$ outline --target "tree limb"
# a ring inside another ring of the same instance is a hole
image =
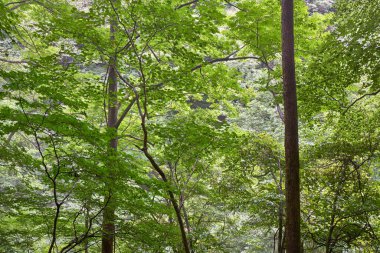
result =
[[[230,1],[224,0],[224,2],[233,7],[241,11],[247,12],[248,11],[239,7],[235,4],[231,3]]]
[[[29,64],[29,62],[24,60],[10,60],[2,58],[0,58],[0,61],[9,63],[14,64]]]
[[[223,58],[218,58],[207,61],[207,64],[211,64],[221,62],[233,61],[237,60],[254,59],[258,60],[261,58],[253,56],[238,57],[234,57],[232,58],[228,56]],[[191,71],[194,71],[203,67],[206,64],[200,64],[191,69]]]
[[[344,114],[353,106],[358,102],[368,96],[374,96],[380,93],[380,90],[377,90],[377,91],[370,93],[365,94],[360,97],[356,99],[348,106],[346,108],[343,113]]]
[[[115,126],[116,130],[118,128],[128,113],[129,112],[136,101],[136,96],[135,99],[134,97],[130,103],[123,112],[122,114],[116,123]]]
[[[196,4],[195,3],[199,2],[199,0],[194,0],[189,2],[188,2],[180,5],[176,7],[175,6],[175,10],[177,10],[190,5],[192,4]]]

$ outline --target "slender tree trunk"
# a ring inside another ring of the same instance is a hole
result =
[[[191,233],[191,228],[187,212],[185,208],[184,202],[182,206],[182,207],[184,218],[184,219],[188,233],[188,234]],[[192,238],[190,237],[189,236],[188,241],[190,248],[191,253],[194,253],[193,244]]]
[[[286,192],[286,252],[291,253],[300,253],[301,248],[300,231],[300,191],[299,168],[298,126],[297,104],[296,85],[294,51],[294,24],[293,15],[294,9],[293,4],[293,0],[282,0],[282,57],[283,79],[284,84],[283,88],[285,120],[285,149],[286,171],[286,184],[285,182]]]
[[[182,218],[180,209],[174,195],[172,191],[169,191],[169,195],[174,209],[177,217],[177,221],[178,221],[182,239],[182,241],[185,253],[191,253],[190,247],[188,242],[184,223]]]
[[[89,207],[86,202],[85,207],[85,227],[86,231],[89,231],[90,227],[89,220],[90,219],[89,216]],[[89,241],[87,235],[86,238],[84,241],[84,251],[85,253],[89,253]]]
[[[110,150],[110,154],[116,154],[118,145],[117,133],[117,129],[116,125],[118,120],[118,100],[117,96],[118,86],[117,73],[116,66],[117,62],[116,55],[112,55],[110,59],[108,73],[108,110],[107,127],[113,131],[114,137],[110,141],[109,146]],[[113,171],[112,169],[113,165],[111,160],[109,164],[109,169],[108,178],[106,181],[106,188],[110,195],[107,206],[104,208],[102,230],[103,228],[102,241],[102,253],[114,253],[115,231],[115,198],[112,193],[112,185]],[[114,48],[115,38],[116,20],[111,18],[110,31],[110,42],[112,47]],[[115,3],[117,1],[111,0]]]
[[[279,253],[283,253],[282,247],[283,229],[283,216],[282,218],[283,211],[283,204],[281,200],[280,205],[278,211],[278,235],[277,248],[277,252]]]
[[[284,204],[282,198],[279,203],[278,216],[278,253],[283,253],[283,247],[282,243],[283,235],[283,206]],[[279,193],[281,196],[281,198],[283,194],[282,185],[282,176],[283,178],[281,167],[280,161],[279,163],[280,174],[279,187]]]

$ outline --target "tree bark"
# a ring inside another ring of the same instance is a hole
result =
[[[286,192],[286,222],[285,226],[286,232],[286,252],[293,253],[300,253],[301,249],[300,230],[300,191],[299,168],[298,124],[297,103],[295,70],[294,49],[294,5],[293,0],[282,0],[282,55],[283,83],[284,108],[285,118],[285,149],[286,171],[286,180],[285,184]]]
[[[117,95],[118,87],[117,71],[116,69],[117,61],[116,54],[111,56],[109,64],[108,73],[108,78],[107,82],[108,86],[108,110],[107,127],[112,131],[114,136],[110,141],[109,145],[110,151],[109,149],[110,154],[116,154],[118,145],[117,133],[118,111],[118,99]],[[106,181],[106,188],[110,195],[107,206],[104,208],[102,230],[103,228],[102,239],[102,253],[114,253],[115,233],[115,198],[112,194],[112,185],[113,171],[112,169],[113,165],[111,160],[109,164],[109,169],[108,178]],[[110,27],[110,42],[112,47],[115,48],[115,31],[117,24],[116,18],[111,18]],[[114,4],[117,0],[112,0]]]
[[[279,203],[278,214],[278,245],[277,249],[278,253],[283,253],[283,246],[282,242],[283,238],[283,200],[281,199]],[[282,183],[282,174],[281,165],[279,161],[280,176],[279,185],[279,193],[282,197],[283,196]]]

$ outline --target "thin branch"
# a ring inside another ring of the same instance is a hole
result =
[[[112,8],[112,9],[116,16],[117,20],[122,26],[128,38],[128,43],[119,51],[116,50],[117,53],[119,53],[127,49],[131,46],[134,46],[134,42],[133,38],[137,32],[137,24],[138,23],[134,22],[134,26],[131,35],[126,26],[122,21],[119,14],[116,9],[113,2],[110,0],[109,2]],[[139,35],[137,35],[135,39],[135,40],[141,36]]]
[[[368,96],[374,96],[380,93],[380,90],[377,90],[377,91],[370,93],[365,94],[360,97],[356,99],[348,106],[346,108],[343,113],[344,114],[353,106],[358,102]]]
[[[283,123],[285,122],[284,119],[284,114],[281,108],[279,103],[277,102],[276,101],[277,95],[274,91],[269,89],[269,91],[272,95],[275,101],[276,109],[278,114],[280,118]]]
[[[81,235],[77,238],[75,238],[66,245],[66,246],[61,249],[60,253],[64,253],[69,252],[78,245],[88,238],[93,237],[95,237],[96,233],[100,232],[98,231],[96,231],[90,234],[89,233],[92,228],[93,223],[94,219],[95,219],[102,213],[106,206],[108,206],[111,196],[111,194],[109,194],[107,198],[106,202],[98,212],[93,216],[89,219],[89,224],[87,230]]]
[[[2,58],[0,58],[1,63],[2,62],[5,62],[13,64],[29,64],[29,62],[24,60],[10,60]]]
[[[107,85],[109,72],[110,66],[108,63],[107,68],[104,81],[103,84],[103,105],[104,119],[106,123],[108,118],[107,109],[106,94],[108,94],[108,87]]]
[[[260,58],[258,57],[253,56],[237,57],[232,58],[228,56],[223,58],[218,58],[207,61],[207,64],[211,64],[221,62],[233,61],[238,60],[253,59],[260,60]],[[200,64],[191,69],[191,71],[194,71],[203,67],[206,64]]]
[[[127,134],[123,135],[121,135],[118,137],[119,139],[125,137],[126,137],[139,141],[143,142],[144,140],[140,138]],[[154,144],[149,141],[148,140],[148,144],[154,147]]]
[[[141,59],[138,54],[135,45],[132,46],[135,52],[136,57],[138,57],[140,70],[142,73],[142,81],[144,94],[144,98],[143,105],[141,105],[138,92],[137,92],[136,88],[123,78],[121,74],[116,70],[116,72],[122,81],[127,85],[132,88],[132,89],[135,94],[136,102],[139,113],[141,120],[141,126],[143,133],[143,148],[136,147],[143,152],[145,156],[149,161],[154,169],[160,176],[164,182],[169,183],[165,173],[157,163],[148,150],[148,133],[146,125],[147,113],[146,83],[146,80],[142,70],[142,63]],[[173,191],[169,189],[168,192],[170,201],[172,204],[176,214],[177,219],[181,233],[182,240],[185,252],[190,253],[191,251],[189,247],[188,241],[184,225],[181,214],[181,211],[179,206],[174,195]]]
[[[232,3],[230,1],[224,0],[224,2],[237,9],[241,11],[247,12],[247,10],[243,9]]]
[[[26,3],[24,2],[28,2],[31,0],[21,0],[23,1],[10,2],[5,4],[6,7],[10,5],[19,4]]]
[[[53,178],[49,173],[47,164],[45,162],[45,157],[42,151],[42,149],[36,132],[34,132],[34,135],[35,139],[38,149],[38,151],[41,157],[41,163],[44,168],[46,174],[50,181],[52,182],[53,186],[53,190],[54,202],[56,206],[56,210],[54,218],[52,236],[52,240],[50,244],[48,252],[51,253],[53,250],[53,248],[56,243],[56,233],[59,215],[60,215],[60,210],[62,203],[58,203],[57,195],[56,174]]]
[[[7,7],[11,5],[16,5],[12,7],[10,9],[8,9],[12,11],[20,7],[25,4],[26,4],[32,0],[23,0],[21,1],[11,2],[4,5]]]
[[[336,98],[332,95],[323,87],[321,89],[323,90],[330,99],[330,101],[333,101],[339,104],[340,107],[345,107],[343,102]]]
[[[161,61],[161,60],[156,54],[149,44],[148,43],[148,47],[151,52],[155,58],[158,63],[162,62]]]
[[[189,2],[176,6],[178,7],[175,7],[175,10],[177,10],[190,5],[193,4],[197,3],[198,2],[200,1],[198,0],[194,0]]]
[[[13,137],[16,133],[15,131],[13,132],[12,132],[8,135],[7,140],[8,143],[10,143]]]
[[[136,97],[134,97],[130,103],[123,112],[119,119],[118,120],[115,125],[115,128],[118,129],[118,128],[128,113],[129,112],[136,101]]]

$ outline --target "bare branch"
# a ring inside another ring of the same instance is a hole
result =
[[[284,123],[284,114],[281,108],[279,103],[277,102],[276,101],[277,95],[273,90],[269,90],[269,91],[272,95],[275,101],[276,107],[277,112],[282,122]]]
[[[353,106],[358,102],[368,96],[374,96],[380,93],[380,90],[377,90],[377,91],[370,93],[365,94],[360,97],[356,99],[348,106],[346,108],[343,113],[344,114]]]
[[[76,238],[75,238],[72,240],[65,246],[61,249],[60,253],[65,253],[69,252],[78,245],[84,241],[88,238],[95,237],[96,233],[100,232],[101,231],[96,231],[90,234],[91,233],[89,233],[92,228],[93,221],[102,213],[106,206],[108,206],[111,197],[110,193],[107,198],[106,202],[98,212],[93,216],[89,219],[89,224],[87,229],[83,234]]]
[[[135,99],[134,97],[130,103],[123,112],[119,119],[118,120],[115,125],[115,128],[118,129],[118,128],[128,113],[129,112],[136,101],[136,96]]]
[[[9,10],[13,11],[14,10],[25,4],[26,4],[32,0],[21,0],[23,1],[19,1],[11,2],[4,5],[7,7],[13,5],[14,5],[12,8],[11,6]]]
[[[10,2],[5,4],[6,7],[11,5],[20,4],[31,1],[29,0],[21,0],[23,1]]]
[[[3,58],[0,58],[0,60],[1,62],[5,62],[13,64],[29,64],[29,62],[24,60],[11,60]]]
[[[189,2],[188,2],[180,5],[176,7],[175,6],[175,10],[177,10],[190,5],[192,4],[196,4],[195,3],[199,2],[199,0],[194,0]]]
[[[162,62],[161,61],[160,59],[151,47],[151,46],[148,45],[148,47],[151,52],[155,58],[158,63]]]
[[[241,11],[247,12],[246,11],[248,10],[243,9],[232,3],[230,1],[224,0],[224,2],[237,9]]]
[[[253,59],[260,60],[260,58],[258,57],[253,56],[235,57],[232,58],[228,56],[223,58],[218,58],[207,61],[206,65],[207,64],[211,64],[221,62],[233,61],[240,60]],[[194,71],[203,67],[206,64],[200,64],[191,69],[191,71]]]

